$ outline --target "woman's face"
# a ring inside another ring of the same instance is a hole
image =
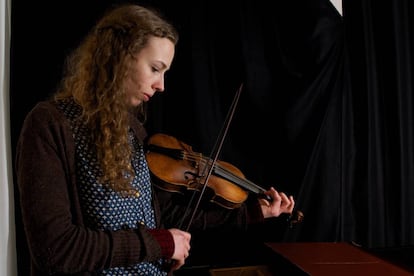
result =
[[[132,61],[131,68],[125,81],[125,84],[127,101],[131,106],[135,107],[139,105],[143,102],[147,102],[158,91],[164,91],[164,76],[170,67],[174,56],[175,46],[168,38],[150,37],[147,44],[135,57]]]

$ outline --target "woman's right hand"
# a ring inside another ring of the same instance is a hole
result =
[[[172,235],[173,236],[174,244],[174,252],[172,257],[173,263],[172,270],[176,270],[180,268],[185,262],[185,260],[189,255],[190,246],[191,234],[187,232],[178,229],[172,228],[173,229],[168,229]]]

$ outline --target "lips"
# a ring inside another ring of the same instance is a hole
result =
[[[151,96],[151,95],[144,93],[144,99],[142,99],[146,102],[150,100]]]

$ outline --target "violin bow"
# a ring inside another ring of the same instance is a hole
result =
[[[194,209],[191,216],[187,226],[186,231],[189,231],[190,227],[200,204],[208,182],[216,163],[226,136],[236,108],[238,103],[243,86],[243,83],[241,83],[234,97],[231,105],[229,109],[227,114],[221,130],[213,148],[210,155],[210,160],[212,160],[210,166],[205,166],[203,176],[208,168],[208,172],[204,180],[203,187],[200,193]]]

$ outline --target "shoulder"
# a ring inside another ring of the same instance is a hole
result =
[[[41,160],[40,159],[42,155],[45,161],[56,155],[66,156],[66,158],[71,158],[74,147],[73,133],[69,123],[63,114],[53,102],[44,101],[37,103],[27,115],[20,132],[16,147],[16,164],[20,163],[20,167],[26,165],[23,163],[35,159]]]
[[[45,120],[47,121],[61,117],[63,118],[62,116],[63,114],[58,110],[56,105],[51,101],[41,101],[43,102],[38,102],[29,112],[26,117],[26,120],[32,119],[41,120]]]
[[[53,135],[53,133],[59,133],[61,134],[71,130],[68,122],[63,114],[52,101],[43,101],[36,104],[28,113],[25,118],[21,131],[21,135],[31,135],[29,136],[37,135],[35,136],[42,135]]]
[[[28,113],[24,121],[24,127],[36,126],[39,127],[49,127],[53,126],[60,127],[69,127],[69,122],[61,109],[58,108],[58,104],[54,101],[42,101],[37,103]]]

